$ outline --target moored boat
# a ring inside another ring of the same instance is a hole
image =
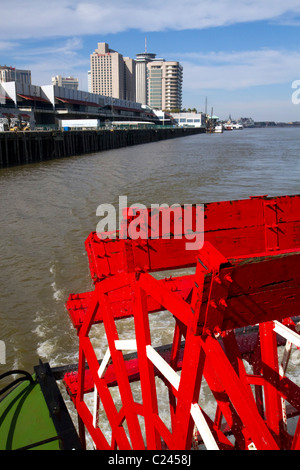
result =
[[[227,122],[223,124],[224,130],[229,131],[233,130],[233,125],[231,121],[227,121]]]
[[[223,133],[223,127],[222,123],[217,123],[214,128],[214,133]]]
[[[241,130],[243,129],[243,125],[237,122],[236,122],[232,124],[234,130]]]

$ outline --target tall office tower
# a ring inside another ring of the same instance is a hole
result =
[[[147,64],[148,72],[148,105],[151,107],[156,109],[169,110],[181,109],[182,101],[183,66],[178,62],[174,61],[166,61],[162,59],[150,62]]]
[[[63,77],[60,75],[56,75],[58,76],[52,77],[52,84],[55,85],[70,89],[78,90],[79,83],[78,78],[68,77]]]
[[[98,47],[90,57],[91,63],[91,84],[92,92],[98,94],[111,97],[135,101],[135,62],[129,58],[123,58],[123,56],[117,52],[109,48],[108,44],[104,43],[98,43]]]
[[[128,100],[132,101],[136,101],[136,92],[135,88],[136,78],[136,64],[134,60],[128,57],[124,57],[124,79],[125,99]]]
[[[147,52],[147,45],[145,39],[145,52],[143,53],[136,54],[136,101],[144,105],[147,105],[148,84],[147,64],[152,61],[155,60],[156,54]]]
[[[4,65],[6,66],[0,66],[0,82],[12,82],[12,81],[24,84],[31,84],[31,71],[29,70],[24,70],[18,69],[8,66]]]

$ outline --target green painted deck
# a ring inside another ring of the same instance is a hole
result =
[[[38,383],[31,384],[26,380],[20,384],[1,400],[0,405],[0,450],[16,450],[24,447],[32,449],[43,450],[60,450],[60,442],[57,437],[57,434],[41,389]]]

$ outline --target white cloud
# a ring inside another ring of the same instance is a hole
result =
[[[285,21],[295,21],[299,18],[300,10],[299,0],[263,0],[240,0],[236,2],[229,0],[207,0],[203,2],[196,0],[151,0],[131,0],[124,2],[124,0],[113,0],[109,2],[102,0],[54,0],[50,2],[43,0],[26,2],[19,0],[3,3],[0,8],[0,38],[6,39],[63,36],[116,33],[134,28],[143,31],[160,31],[170,29],[176,30],[191,29],[200,29],[237,23],[260,20]]]
[[[300,73],[300,53],[295,51],[262,49],[255,51],[223,52],[203,54],[177,54],[184,68],[184,82],[185,88],[190,90],[205,89],[212,89],[235,90],[256,86],[271,85],[288,83],[297,78]]]
[[[0,41],[0,51],[5,51],[3,52],[9,51],[19,46],[18,45],[18,44],[12,41]]]
[[[82,40],[79,38],[70,38],[64,41],[66,42],[61,42],[57,43],[51,42],[51,45],[42,47],[38,46],[31,47],[26,50],[26,56],[29,57],[51,55],[57,55],[58,57],[65,56],[75,56],[78,54],[78,50],[82,49]],[[18,52],[22,52],[21,53],[20,57],[22,57],[23,51],[15,51],[14,57],[18,58]]]
[[[205,98],[208,97],[208,107],[214,107],[215,113],[223,119],[227,118],[230,113],[236,118],[243,116],[250,116],[257,120],[293,121],[300,120],[300,106],[292,104],[292,84],[294,80],[300,79],[300,53],[295,51],[268,49],[259,50],[224,52],[194,53],[181,54],[180,60],[184,67],[184,107],[196,107],[204,111]]]
[[[68,76],[72,75],[78,78],[80,87],[87,88],[87,71],[89,67],[89,57],[81,53],[82,45],[81,39],[76,37],[63,40],[55,41],[51,41],[51,45],[43,46],[36,45],[26,50],[26,62],[24,62],[24,54],[20,47],[13,51],[13,61],[32,71],[32,83],[42,85],[51,84],[51,77],[60,74],[64,76]]]

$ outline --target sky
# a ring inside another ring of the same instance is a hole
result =
[[[231,118],[250,117],[256,121],[300,121],[300,0],[128,0],[50,0],[6,1],[0,0],[0,65],[7,65],[32,71],[32,83],[36,85],[51,84],[51,77],[55,75],[72,76],[79,78],[79,88],[87,91],[87,73],[90,67],[90,55],[97,47],[98,42],[107,42],[110,47],[123,55],[134,59],[137,53],[144,52],[147,43],[147,51],[167,60],[177,60],[183,65],[183,98],[182,107],[211,112],[223,119]]]

